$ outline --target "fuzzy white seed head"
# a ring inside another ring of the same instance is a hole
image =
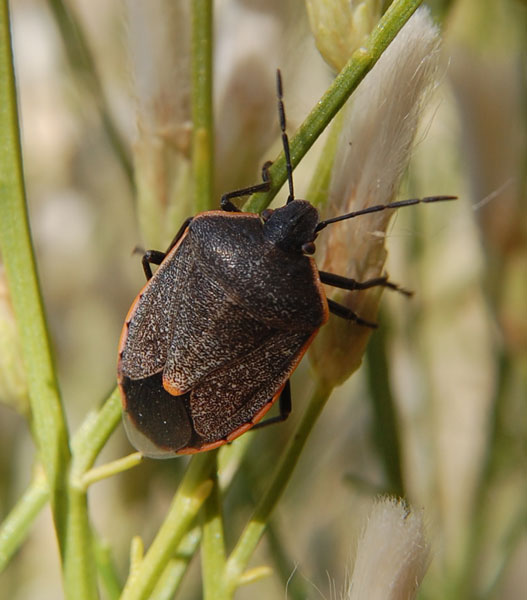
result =
[[[322,213],[323,218],[344,214],[378,204],[385,204],[394,200],[402,175],[408,164],[420,114],[428,93],[435,84],[439,60],[439,33],[426,9],[419,9],[403,28],[359,87],[346,111],[333,168],[328,201]],[[383,211],[330,225],[321,233],[317,244],[319,269],[363,281],[383,275],[385,257],[384,236],[392,211]],[[348,328],[334,317],[317,338],[312,348],[311,357],[317,371],[329,382],[337,384],[348,378],[359,366],[371,329],[353,324]],[[375,320],[380,296],[379,287],[364,291],[356,292],[331,291],[331,297],[350,308],[364,319]]]
[[[392,498],[383,498],[375,504],[359,541],[350,584],[345,596],[346,600],[411,600],[415,598],[420,584],[426,572],[429,562],[429,546],[426,540],[422,515],[409,509],[407,505]]]

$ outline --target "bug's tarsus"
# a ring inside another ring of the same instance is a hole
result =
[[[262,183],[237,190],[232,191],[222,195],[221,200],[221,209],[228,212],[241,212],[241,209],[236,206],[231,200],[258,192],[268,191],[270,188],[270,177],[268,171],[269,165],[272,163],[265,163],[262,169],[262,179],[265,179]]]
[[[392,282],[385,276],[375,278],[360,282],[354,279],[345,277],[331,273],[322,271],[319,272],[321,282],[331,286],[352,291],[353,290],[362,290],[380,286],[385,287],[403,294],[407,296],[412,296],[413,292],[407,290]]]
[[[265,183],[270,183],[271,179],[270,173],[269,172],[269,168],[273,165],[272,161],[268,160],[263,164],[261,173],[262,181]]]
[[[356,211],[321,221],[316,228],[316,232],[320,231],[330,224],[363,215],[383,211],[389,209],[397,209],[402,207],[411,206],[422,203],[428,203],[458,199],[457,196],[443,195],[441,196],[434,196],[397,201],[385,204],[372,206]]]
[[[251,429],[258,429],[266,426],[285,421],[291,412],[292,408],[291,391],[290,380],[287,381],[279,398],[279,415],[268,418],[254,425]]]
[[[144,252],[142,259],[142,265],[147,281],[151,279],[152,275],[151,264],[160,265],[170,251],[179,241],[185,232],[193,218],[194,217],[190,217],[185,220],[176,234],[165,252],[150,250]]]
[[[327,300],[329,309],[331,313],[336,315],[347,320],[355,322],[359,325],[375,329],[378,327],[378,324],[364,319],[360,317],[349,308],[338,303],[328,298]]]
[[[288,179],[289,193],[287,204],[288,204],[295,199],[292,172],[292,168],[289,142],[286,130],[286,122],[285,109],[283,99],[283,89],[280,69],[277,69],[276,78],[277,90],[278,110],[279,120],[281,131],[282,142],[286,161],[287,179]]]
[[[152,271],[150,266],[151,264],[160,265],[165,258],[166,257],[166,253],[159,251],[153,250],[149,250],[144,253],[142,260],[142,264],[143,268],[147,281],[152,278]]]

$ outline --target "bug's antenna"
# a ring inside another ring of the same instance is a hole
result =
[[[289,189],[289,196],[287,202],[287,204],[294,200],[294,193],[292,171],[289,142],[286,130],[286,121],[285,110],[283,100],[283,93],[281,73],[279,69],[277,69],[276,78],[277,89],[278,109],[282,140],[286,162],[286,166]]]
[[[322,221],[317,225],[315,231],[317,232],[323,229],[329,224],[367,214],[382,211],[388,209],[396,209],[401,207],[410,206],[422,203],[430,203],[457,199],[457,196],[443,195],[445,196],[434,196],[415,199],[410,199],[388,203],[389,204],[371,206],[367,208],[342,215]]]

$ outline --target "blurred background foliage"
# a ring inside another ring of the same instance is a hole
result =
[[[526,85],[525,45],[527,4],[519,0],[439,0],[428,3],[444,34],[443,75],[426,112],[400,197],[450,193],[459,195],[458,203],[429,210],[409,209],[398,214],[388,233],[390,278],[417,292],[412,300],[384,294],[380,329],[372,338],[363,369],[335,391],[309,441],[256,559],[273,566],[276,574],[239,592],[238,598],[282,598],[287,581],[289,598],[319,598],[343,587],[356,539],[376,493],[403,492],[414,506],[424,509],[434,555],[419,597],[521,599],[527,594],[526,473],[527,408]],[[187,40],[179,29],[180,56],[147,55],[148,40],[137,38],[130,15],[139,3],[68,0],[76,32],[58,0],[15,0],[11,6],[28,200],[41,280],[69,424],[74,429],[115,384],[116,347],[124,316],[144,278],[135,247],[164,247],[191,208],[183,203],[159,216],[152,231],[137,225],[150,219],[134,193],[143,186],[159,185],[185,199],[184,175],[175,188],[165,178],[188,169],[188,138],[184,121],[188,105],[185,64]],[[315,48],[302,1],[218,0],[215,38],[216,196],[259,180],[260,165],[279,151],[273,73],[280,66],[284,77],[289,130],[293,132],[331,81],[331,73]],[[138,533],[149,542],[163,518],[186,460],[146,461],[136,469],[95,485],[89,492],[93,521],[102,538],[110,544],[121,573],[126,574],[130,535]],[[294,409],[291,422],[252,434],[243,466],[225,501],[233,530],[226,532],[228,542],[235,538],[306,402],[310,367],[304,360],[293,379]],[[33,446],[24,416],[23,380],[14,366],[0,373],[0,512],[5,516],[27,485],[32,470]],[[29,538],[0,579],[0,599],[58,599],[62,596],[56,544],[48,508],[39,516]],[[172,94],[178,94],[177,114],[149,111],[148,96],[161,69],[174,73]],[[383,409],[395,427],[400,453],[400,480],[391,479],[384,446]],[[323,142],[319,142],[294,173],[298,196],[303,197]],[[101,455],[102,462],[129,453],[130,447],[120,427]],[[185,583],[184,598],[200,598],[199,571],[195,563]],[[9,321],[9,300],[0,287],[0,318]],[[134,80],[132,65],[142,60],[145,81]]]

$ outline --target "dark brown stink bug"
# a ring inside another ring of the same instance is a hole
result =
[[[416,204],[454,198],[450,196],[439,196],[374,206],[320,222],[318,212],[309,202],[294,198],[289,146],[286,132],[280,72],[277,79],[279,113],[290,191],[287,203],[274,211],[266,210],[261,215],[241,212],[231,199],[270,188],[267,167],[263,171],[263,183],[223,195],[220,210],[204,212],[186,220],[166,252],[147,251],[142,260],[147,282],[133,303],[126,318],[119,345],[118,380],[123,402],[125,426],[131,443],[145,455],[158,458],[210,450],[234,439],[251,428],[285,420],[291,410],[290,377],[330,312],[368,327],[376,326],[326,297],[322,284],[353,290],[381,286],[398,288],[384,277],[362,282],[318,270],[312,255],[317,233],[331,223],[364,214]],[[261,422],[262,418],[279,397],[280,415]],[[150,264],[160,265],[153,276]]]

